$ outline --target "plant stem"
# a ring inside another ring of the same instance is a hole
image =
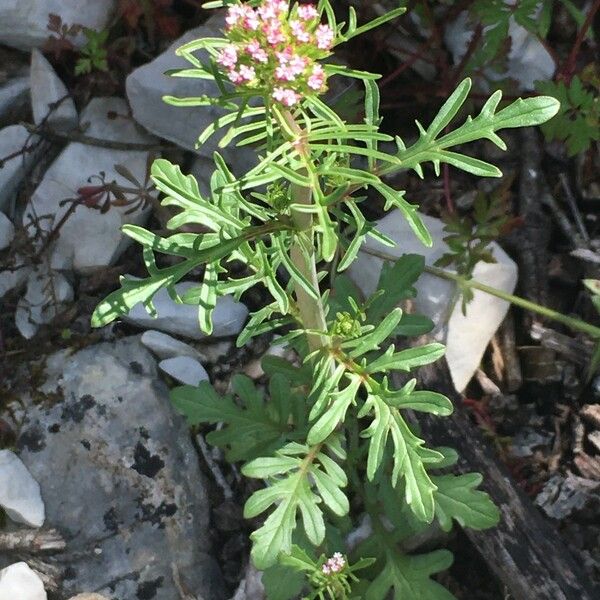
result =
[[[299,233],[290,251],[290,257],[292,261],[309,282],[317,293],[318,299],[312,298],[300,284],[295,283],[295,293],[298,307],[304,328],[311,330],[326,331],[327,327],[324,308],[319,289],[314,242],[313,214],[296,210],[292,210],[292,219]],[[313,201],[313,188],[291,185],[292,204],[311,205]],[[310,352],[326,346],[326,339],[321,334],[307,333],[307,339]],[[291,129],[296,133],[298,140],[302,140],[303,133],[290,112],[286,111],[283,115]],[[307,145],[301,141],[298,148],[300,153],[306,161],[310,160],[310,151]],[[302,244],[301,236],[305,236],[306,243]]]
[[[458,286],[478,290],[545,317],[563,324],[572,330],[589,334],[594,340],[600,340],[600,328],[580,319],[566,315],[552,309],[523,298],[479,282],[473,279],[467,279],[457,274],[432,266],[425,266],[425,272],[440,278],[455,282]],[[399,257],[365,247],[360,250],[384,260],[396,261]]]

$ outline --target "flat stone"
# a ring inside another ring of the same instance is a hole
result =
[[[0,212],[0,251],[8,248],[14,238],[15,230],[14,226],[12,223],[4,213]]]
[[[173,567],[177,568],[183,587],[195,597],[222,600],[225,596],[219,568],[212,556],[209,529],[209,508],[204,481],[185,421],[172,407],[167,388],[158,376],[155,361],[136,336],[111,343],[103,343],[75,352],[61,351],[45,359],[44,383],[36,386],[36,399],[23,398],[27,413],[17,443],[22,460],[40,484],[46,507],[46,525],[60,531],[68,543],[65,551],[53,556],[53,564],[64,571],[63,587],[66,598],[87,589],[112,599],[182,600],[173,579]]]
[[[11,520],[33,527],[40,527],[44,524],[45,514],[44,504],[40,494],[40,486],[17,455],[10,450],[0,450],[0,505]]]
[[[47,27],[50,13],[61,16],[63,23],[68,25],[79,24],[91,29],[100,30],[107,26],[116,4],[115,0],[3,0],[0,4],[0,43],[23,50],[29,50],[35,47],[41,47],[49,38],[52,34]],[[82,45],[86,39],[82,36],[78,36],[73,42],[77,45]]]
[[[84,594],[79,594],[70,598],[69,600],[108,600],[110,599],[106,597],[99,594],[93,593],[90,594],[86,593],[82,593]]]
[[[15,323],[21,335],[27,339],[34,337],[40,326],[50,323],[65,307],[67,303],[73,300],[74,294],[71,284],[63,274],[55,271],[48,271],[42,266],[29,273],[27,284],[26,294],[19,300],[15,314]]]
[[[490,340],[503,320],[509,308],[509,303],[475,289],[473,300],[468,304],[466,316],[462,314],[460,301],[453,309],[445,327],[445,320],[450,308],[450,302],[454,295],[455,283],[424,273],[416,283],[417,295],[415,303],[416,312],[430,317],[436,326],[437,337],[446,343],[446,358],[455,388],[461,393],[477,369]],[[425,215],[421,216],[434,241],[432,248],[425,247],[414,235],[400,211],[392,211],[378,223],[378,229],[396,242],[397,246],[392,249],[368,237],[365,243],[368,248],[398,257],[407,254],[419,254],[424,256],[427,265],[432,265],[449,250],[443,239],[446,235],[443,221]],[[515,290],[518,274],[517,266],[498,244],[492,243],[490,249],[498,262],[494,263],[478,263],[474,271],[474,280],[511,293]],[[347,272],[367,297],[375,291],[382,268],[382,260],[366,253],[360,254]]]
[[[43,121],[56,129],[70,130],[78,125],[78,116],[73,99],[69,97],[65,98],[69,94],[67,89],[43,54],[35,48],[31,55],[31,67],[30,71],[31,89],[31,100],[34,123],[39,126]]]
[[[44,586],[39,576],[24,562],[18,562],[10,565],[0,571],[0,599],[5,600],[47,600],[47,595],[44,589]]]
[[[141,343],[156,356],[161,359],[166,359],[181,356],[187,356],[201,360],[204,358],[201,353],[191,346],[174,338],[171,336],[162,332],[154,330],[150,330],[143,333],[141,337]]]
[[[97,147],[72,142],[62,152],[49,168],[40,184],[34,192],[23,219],[25,225],[33,214],[40,216],[39,227],[48,232],[57,224],[71,205],[64,200],[75,198],[79,188],[101,184],[100,173],[104,173],[104,181],[132,187],[131,183],[115,170],[115,165],[123,165],[141,182],[145,179],[148,155],[147,151],[128,151]],[[145,224],[152,207],[148,206],[112,206],[105,212],[80,204],[60,229],[60,234],[51,251],[51,266],[56,269],[73,270],[79,274],[86,274],[114,263],[132,241],[120,231],[124,224]],[[81,124],[86,127],[86,135],[112,141],[145,143],[152,142],[152,138],[139,131],[134,122],[127,117],[128,109],[125,101],[120,98],[97,97],[91,101],[81,115]]]
[[[178,304],[172,300],[164,288],[154,296],[153,301],[158,315],[156,319],[149,315],[141,303],[134,306],[128,314],[123,317],[125,321],[140,328],[157,330],[191,339],[199,340],[207,337],[200,329],[198,321],[198,308],[192,305]],[[242,330],[248,315],[247,307],[230,296],[223,296],[218,298],[216,307],[213,313],[213,337],[226,337],[236,335]],[[181,295],[198,284],[191,282],[182,282],[175,286],[178,294]]]
[[[216,134],[200,147],[195,147],[200,133],[225,112],[217,107],[199,107],[185,108],[172,106],[164,102],[163,97],[167,95],[178,97],[213,96],[220,94],[218,87],[212,80],[172,77],[164,73],[170,70],[190,67],[189,63],[183,58],[176,55],[175,51],[183,45],[193,40],[205,37],[222,37],[223,15],[215,15],[204,24],[187,32],[154,60],[134,70],[127,78],[126,85],[127,96],[132,109],[134,118],[149,131],[182,147],[212,159],[213,152],[218,150],[237,175],[241,175],[255,163],[255,153],[247,147],[236,149],[232,146],[224,149],[218,149],[218,142],[222,134]],[[197,56],[202,57],[201,51]]]
[[[209,376],[202,364],[192,357],[186,356],[180,356],[162,360],[158,365],[161,370],[168,375],[183,384],[188,385],[196,386],[202,381],[209,381]]]
[[[5,162],[0,170],[0,211],[6,211],[10,203],[14,196],[16,190],[37,157],[36,152],[27,152],[13,157]],[[0,159],[18,152],[28,144],[28,140],[32,143],[35,139],[30,140],[30,133],[22,125],[13,125],[0,130]]]

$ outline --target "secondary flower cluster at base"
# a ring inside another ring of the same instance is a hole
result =
[[[234,84],[254,90],[262,90],[273,99],[284,106],[290,107],[298,103],[302,96],[309,94],[318,94],[326,91],[326,75],[323,68],[317,61],[329,56],[335,40],[335,33],[328,25],[319,23],[320,15],[314,4],[295,5],[290,12],[288,0],[265,0],[256,8],[241,3],[230,6],[226,18],[226,36],[230,43],[221,50],[216,61],[225,71],[230,81]]]
[[[337,552],[322,565],[322,570],[323,574],[328,575],[335,573],[339,573],[343,569],[346,564],[345,560],[341,553]]]

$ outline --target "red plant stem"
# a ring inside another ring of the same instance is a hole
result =
[[[569,83],[575,71],[576,60],[588,30],[592,23],[596,13],[600,8],[600,0],[595,0],[587,15],[586,19],[583,24],[579,32],[568,57],[560,71],[560,72],[556,79],[564,78]]]

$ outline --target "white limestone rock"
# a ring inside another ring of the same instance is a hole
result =
[[[61,582],[61,598],[68,598],[85,590],[92,590],[112,600],[123,599],[181,600],[181,589],[190,590],[196,597],[208,600],[225,600],[226,595],[210,537],[210,508],[205,481],[184,419],[175,410],[169,399],[169,390],[158,375],[155,360],[135,336],[108,343],[92,345],[75,352],[72,348],[45,357],[43,382],[36,388],[41,394],[59,394],[61,401],[43,405],[27,394],[20,397],[25,409],[16,444],[23,462],[40,485],[46,508],[46,526],[58,530],[68,541],[67,551],[52,555],[52,563],[62,571],[68,567],[70,575]],[[173,578],[174,562],[181,582],[179,592]],[[21,596],[11,596],[9,600],[21,600]]]
[[[10,565],[0,571],[0,600],[47,600],[47,596],[41,578],[24,562],[18,562]]]
[[[145,179],[148,151],[129,151],[95,147],[78,143],[70,143],[62,152],[49,168],[40,184],[34,192],[29,205],[25,210],[24,221],[26,225],[32,212],[41,217],[39,224],[45,231],[50,231],[69,208],[69,203],[61,205],[65,199],[74,198],[81,187],[99,183],[98,175],[103,171],[107,182],[114,181],[129,188],[133,185],[115,170],[115,165],[124,165],[140,182]],[[114,263],[132,241],[120,232],[123,224],[144,224],[151,210],[151,206],[139,207],[132,211],[132,206],[113,206],[103,214],[99,210],[80,205],[61,227],[59,236],[52,248],[51,264],[54,269],[72,270],[80,274],[86,274]],[[152,138],[139,131],[135,124],[127,117],[128,109],[125,101],[120,98],[97,97],[90,102],[81,115],[81,125],[87,125],[86,135],[113,141],[145,143],[152,142]]]
[[[152,299],[158,315],[156,319],[149,315],[141,303],[134,306],[131,310],[123,319],[135,326],[146,329],[152,329],[191,339],[199,340],[208,337],[199,329],[198,316],[198,310],[196,306],[176,303],[170,297],[165,289],[161,289]],[[231,296],[223,296],[218,298],[216,307],[213,313],[213,337],[226,337],[236,335],[242,330],[248,315],[248,308],[242,303],[238,302]],[[177,293],[181,295],[198,284],[191,282],[181,282],[175,286]]]
[[[5,162],[0,170],[0,211],[7,211],[10,203],[14,196],[15,192],[38,155],[34,152],[30,153],[26,152],[15,156]],[[30,138],[29,132],[22,125],[13,125],[0,130],[0,159],[18,152],[27,145]]]
[[[147,330],[141,337],[141,343],[156,356],[160,359],[166,359],[184,356],[194,358],[203,361],[204,357],[201,353],[191,346],[174,338],[169,335],[159,331],[153,330]]]
[[[35,47],[40,47],[47,41],[51,34],[47,27],[50,14],[55,14],[61,17],[63,23],[70,25],[77,24],[96,30],[101,30],[107,25],[115,7],[117,0],[1,0],[0,5],[0,43],[23,50],[30,50]],[[82,45],[86,39],[80,34],[74,41],[76,45]]]
[[[183,384],[195,386],[202,381],[209,381],[209,376],[202,364],[195,359],[189,356],[180,356],[162,360],[158,365],[161,370],[165,373]]]
[[[49,323],[64,309],[66,304],[73,300],[74,294],[72,286],[65,276],[58,272],[39,268],[29,274],[26,293],[18,302],[15,314],[15,323],[21,335],[27,339],[34,337],[40,326]]]
[[[0,450],[0,505],[11,520],[36,528],[41,527],[45,519],[45,509],[40,490],[40,486],[17,455],[10,450]],[[0,593],[0,598],[4,597]]]
[[[521,91],[532,91],[536,80],[550,80],[554,75],[556,65],[549,52],[537,38],[520,25],[511,17],[509,24],[509,36],[511,40],[511,46],[508,56],[508,67],[506,73],[500,74],[490,69],[485,69],[486,75],[491,79],[508,77],[517,81]],[[446,26],[444,34],[444,41],[451,53],[455,64],[460,63],[472,38],[474,32],[468,18],[467,12],[463,10],[454,21]]]
[[[31,87],[31,100],[34,123],[39,126],[46,118],[46,123],[57,129],[69,130],[78,125],[78,116],[73,99],[69,97],[65,99],[68,94],[68,90],[43,54],[35,48],[31,55],[31,67],[30,71]]]
[[[481,359],[490,340],[503,320],[509,308],[509,303],[475,289],[473,299],[468,305],[466,317],[462,313],[460,302],[455,306],[445,327],[442,322],[450,309],[449,304],[454,294],[454,283],[424,273],[416,283],[417,295],[415,305],[416,311],[431,318],[436,326],[437,337],[446,343],[446,358],[455,388],[459,391],[463,391],[480,364]],[[445,234],[443,221],[425,215],[421,216],[434,241],[432,248],[425,248],[414,235],[400,211],[393,211],[378,223],[378,229],[396,242],[396,248],[388,248],[368,237],[367,247],[399,257],[405,254],[420,254],[425,256],[426,264],[432,265],[449,249],[443,241]],[[490,264],[481,262],[475,267],[474,280],[498,288],[507,293],[512,293],[516,287],[518,271],[516,264],[495,242],[490,248],[497,262]],[[361,253],[347,272],[367,296],[375,291],[382,266],[381,259],[365,253]]]
[[[209,24],[190,30],[177,40],[164,52],[150,62],[134,70],[127,78],[126,85],[127,96],[135,119],[148,130],[157,135],[189,150],[195,151],[195,144],[200,133],[206,126],[214,121],[217,115],[222,113],[219,109],[207,107],[187,109],[166,104],[162,96],[171,95],[179,97],[218,94],[218,88],[213,81],[201,79],[175,78],[165,74],[168,70],[189,67],[189,63],[183,58],[176,56],[175,51],[184,44],[195,39],[205,37],[218,37],[222,35],[218,27]],[[217,148],[215,136],[197,151],[204,156],[210,157]]]
[[[218,150],[229,164],[236,175],[243,175],[256,161],[255,152],[249,148],[233,148],[218,149],[217,145],[221,135],[216,134],[199,148],[194,147],[199,135],[206,127],[214,122],[218,116],[225,113],[217,107],[185,108],[172,106],[164,102],[163,97],[167,95],[178,97],[193,97],[205,94],[211,96],[219,94],[218,86],[210,80],[172,77],[165,74],[169,70],[190,67],[189,63],[184,59],[176,55],[175,51],[184,44],[201,37],[222,37],[223,15],[215,15],[204,24],[187,32],[154,60],[134,70],[128,77],[126,83],[127,96],[135,119],[149,131],[182,147],[197,153],[203,157],[212,159],[213,152]],[[203,53],[196,53],[200,58]]]
[[[13,224],[4,213],[0,212],[0,251],[6,249],[10,244],[14,238],[15,229]]]

